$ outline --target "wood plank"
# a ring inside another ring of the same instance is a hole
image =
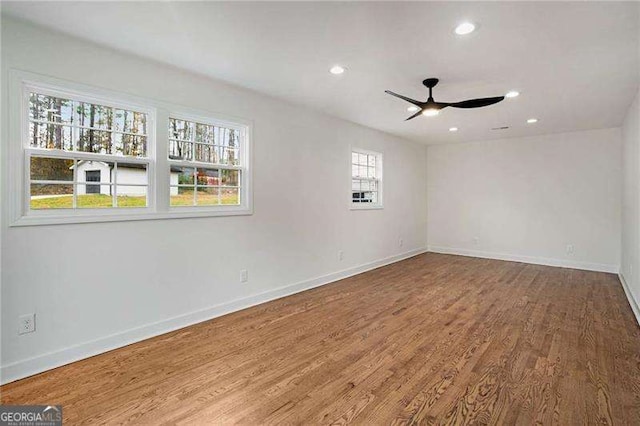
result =
[[[66,424],[112,423],[233,424],[586,424],[640,424],[640,332],[616,275],[485,259],[428,253],[341,281],[211,320],[0,387],[2,404],[63,404]]]

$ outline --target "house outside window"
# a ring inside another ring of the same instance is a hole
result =
[[[383,172],[382,165],[383,157],[381,153],[359,149],[353,149],[351,153],[351,209],[362,209],[383,208],[383,200],[382,196],[383,192],[382,183]]]
[[[168,153],[170,166],[177,174],[172,173],[170,185],[170,205],[177,208],[186,207],[240,206],[243,200],[244,177],[246,170],[245,142],[246,138],[245,130],[242,126],[194,117],[173,116],[169,117],[169,148]]]
[[[5,204],[10,226],[234,215],[252,214],[251,177],[251,122],[176,106],[162,101],[143,99],[59,80],[22,71],[13,70],[9,73],[10,141],[7,164],[10,199]]]
[[[103,104],[31,87],[26,93],[28,97],[28,135],[26,153],[29,164],[29,202],[26,209],[35,211],[42,210],[139,208],[148,208],[148,168],[150,161],[148,154],[148,113],[114,105]]]

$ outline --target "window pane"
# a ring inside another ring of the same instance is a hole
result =
[[[138,157],[142,157],[146,156],[147,148],[147,136],[138,136],[126,134],[114,133],[114,147],[113,154],[118,155]]]
[[[237,149],[229,148],[223,148],[223,155],[221,163],[223,164],[232,165],[239,165],[238,151]]]
[[[362,181],[355,179],[353,180],[352,181],[352,191],[359,191],[360,189],[360,182]]]
[[[73,120],[73,103],[71,100],[32,93],[31,92],[30,97],[29,118],[33,120],[71,124]]]
[[[195,126],[195,141],[210,144],[214,144],[214,127],[206,124],[196,123]]]
[[[376,157],[373,155],[368,155],[368,165],[371,167],[375,167],[376,165]]]
[[[358,176],[362,177],[366,177],[368,176],[367,171],[367,166],[359,166]]]
[[[111,154],[111,132],[107,131],[84,129],[79,129],[79,137],[77,147],[78,151],[106,154]]]
[[[45,124],[29,123],[30,133],[30,145],[33,147],[50,149],[73,150],[72,133],[71,127],[67,126],[51,124]]]
[[[194,123],[188,121],[170,118],[169,121],[169,138],[174,139],[188,140],[191,141],[193,140],[193,127]]]
[[[194,177],[195,169],[191,168],[178,167],[172,166],[170,176],[170,181],[171,185],[194,185]]]
[[[236,130],[227,128],[217,127],[215,132],[216,136],[216,144],[222,146],[232,148],[237,148],[239,145],[239,132]]]
[[[240,203],[239,192],[239,188],[221,188],[221,204],[232,205],[239,205]]]
[[[147,125],[145,113],[136,112],[122,109],[114,109],[113,125],[113,129],[121,132],[134,133],[142,135],[146,135],[147,133],[146,125]]]
[[[360,168],[356,165],[352,165],[352,177],[358,177],[359,169]]]
[[[361,165],[366,165],[367,163],[367,155],[365,154],[360,154],[359,152],[358,157],[358,164]]]
[[[169,140],[169,158],[177,160],[192,160],[193,156],[193,143],[189,142],[177,141]]]
[[[113,111],[111,107],[82,102],[78,102],[77,105],[78,121],[78,125],[82,127],[88,127],[93,129],[108,130],[112,129]]]
[[[197,182],[199,186],[201,185],[216,186],[220,185],[220,171],[217,169],[197,169]]]
[[[221,170],[221,185],[226,186],[238,186],[239,184],[239,171],[237,170],[223,170],[225,169]]]
[[[352,199],[353,197],[353,202],[365,203],[369,203],[374,202],[374,195],[372,194],[376,194],[376,193],[368,191],[360,191],[358,192],[353,192]]]
[[[376,176],[376,171],[375,167],[369,167],[367,168],[368,174],[366,175],[370,178],[375,178]]]
[[[77,169],[77,181],[81,183],[90,182],[90,185],[96,185],[100,183],[107,184],[112,183],[112,173],[114,166],[114,162],[108,162],[84,160],[78,160],[76,165]]]
[[[358,154],[354,152],[352,152],[352,164],[357,164],[358,160]]]
[[[194,206],[194,187],[170,187],[170,206]]]
[[[77,208],[108,208],[113,207],[113,203],[112,186],[107,184],[77,184]]]
[[[31,157],[30,164],[30,180],[43,180],[66,181],[73,181],[73,169],[74,161],[69,159],[50,158],[42,157]]]
[[[30,184],[30,209],[68,209],[73,207],[73,184]]]
[[[146,164],[142,164],[118,162],[117,165],[117,180],[112,178],[111,183],[117,183],[118,186],[123,185],[145,185],[149,183],[148,181],[147,166]]]
[[[201,162],[216,164],[219,160],[219,156],[216,147],[207,145],[195,144],[195,160]]]
[[[215,205],[219,204],[219,187],[198,187],[197,199],[196,202],[198,206]]]
[[[147,186],[130,186],[117,184],[116,188],[117,192],[117,203],[119,208],[138,207],[147,207]]]

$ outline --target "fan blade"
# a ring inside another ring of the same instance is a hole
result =
[[[423,103],[418,101],[404,96],[393,92],[388,90],[386,90],[385,93],[386,93],[404,100],[417,106],[422,107]]]
[[[409,117],[404,121],[406,121],[410,120],[422,114],[422,110],[419,111],[413,115]]]
[[[449,106],[457,108],[475,108],[488,106],[499,102],[504,100],[504,96],[499,96],[501,97],[482,98],[467,100],[455,103],[450,104]]]

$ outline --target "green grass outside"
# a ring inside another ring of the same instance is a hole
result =
[[[35,199],[32,199],[30,203],[31,209],[68,209],[73,207],[73,196],[69,195]],[[112,207],[112,196],[101,194],[88,194],[86,195],[78,195],[77,200],[77,208],[108,208]],[[118,196],[118,207],[146,207],[146,196]],[[186,191],[178,195],[171,195],[171,206],[189,206],[193,205],[193,191]],[[198,205],[218,205],[218,195],[198,192]],[[235,193],[223,193],[221,196],[221,204],[231,205],[238,204],[238,195]]]

